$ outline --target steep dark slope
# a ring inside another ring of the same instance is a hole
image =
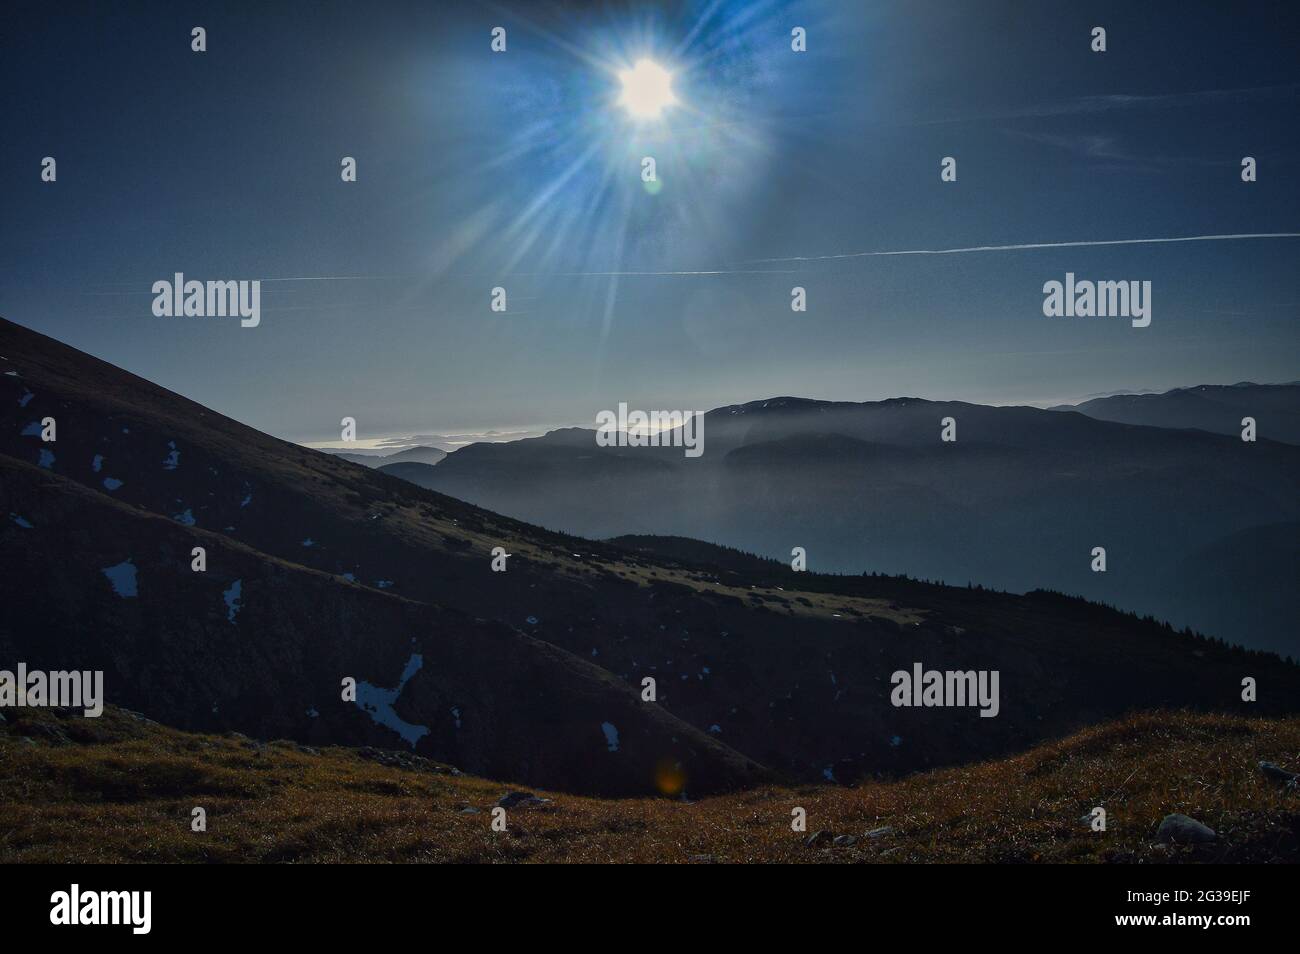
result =
[[[128,506],[47,472],[0,455],[0,574],[9,584],[0,631],[0,665],[11,671],[20,659],[33,669],[103,669],[108,699],[178,727],[206,731],[225,729],[304,742],[402,747],[490,777],[613,796],[652,793],[661,765],[680,766],[692,792],[747,786],[762,778],[759,767],[656,706],[644,705],[630,688],[591,663],[497,623],[475,620],[273,558],[227,538]],[[347,676],[361,684],[356,703],[343,700],[342,681]],[[207,570],[195,573],[190,562],[193,547],[206,549]]]
[[[1007,752],[1129,710],[1168,705],[1280,713],[1300,704],[1300,672],[1272,657],[1232,650],[1081,601],[1040,594],[1024,597],[870,577],[841,577],[688,563],[538,529],[386,475],[268,437],[111,366],[12,324],[2,323],[0,338],[0,452],[176,523],[181,532],[209,531],[277,560],[329,574],[330,585],[437,606],[500,622],[581,657],[638,691],[646,677],[656,680],[658,706],[765,766],[807,778],[909,770]],[[974,709],[895,709],[889,699],[891,673],[919,662],[929,668],[998,669],[1002,703],[998,718],[981,719]],[[691,513],[692,503],[662,481],[645,496],[626,473],[647,466],[635,457],[609,460],[610,487],[630,494],[609,505],[666,520]],[[519,750],[545,751],[549,734],[530,727],[534,714],[495,721],[493,732],[517,734]],[[58,441],[48,445],[24,431],[47,415],[58,418]],[[1258,678],[1262,696],[1253,706],[1238,701],[1243,676]],[[404,655],[373,672],[376,685],[391,687]],[[479,685],[497,678],[491,660],[473,654],[465,665],[487,668]],[[491,570],[491,550],[499,545],[509,554],[506,573]],[[103,555],[90,544],[89,578],[102,579]],[[23,630],[40,631],[35,602],[20,622]],[[589,431],[558,436],[582,452]],[[887,450],[900,459],[932,452],[919,447]],[[384,634],[403,650],[414,633]],[[156,640],[163,623],[154,619],[143,635]],[[1073,414],[1079,428],[1109,426]],[[800,502],[812,516],[815,500]]]
[[[379,466],[376,469],[388,475],[402,479],[423,487],[432,487],[432,482],[431,472],[434,465],[413,461],[404,461]]]

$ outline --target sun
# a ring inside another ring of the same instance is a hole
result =
[[[636,119],[652,119],[660,116],[664,108],[677,102],[671,86],[672,76],[666,69],[649,59],[641,59],[630,69],[620,71],[619,76],[622,82],[622,94],[619,101]]]

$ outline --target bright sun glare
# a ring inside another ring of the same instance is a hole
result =
[[[621,104],[626,107],[631,115],[639,119],[657,118],[665,107],[677,101],[671,87],[672,75],[663,67],[649,59],[641,59],[630,69],[620,71],[619,75],[622,82]]]

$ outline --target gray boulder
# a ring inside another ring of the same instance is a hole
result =
[[[497,803],[498,807],[509,809],[518,808],[529,808],[546,804],[551,800],[541,798],[529,792],[523,791],[512,791],[500,798]]]
[[[1176,812],[1166,816],[1161,822],[1156,833],[1158,839],[1162,841],[1189,844],[1196,844],[1212,842],[1218,837],[1213,829],[1190,817]]]

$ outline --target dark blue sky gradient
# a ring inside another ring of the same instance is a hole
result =
[[[617,406],[699,409],[786,393],[844,400],[911,395],[1002,403],[1051,403],[1115,389],[1300,379],[1300,239],[777,262],[759,260],[975,245],[1300,231],[1300,74],[1295,3],[821,3],[545,4],[19,4],[1,23],[0,315],[50,334],[258,427],[294,440],[331,440],[344,414],[358,418],[361,436],[576,422]],[[342,279],[264,283],[262,324],[152,316],[150,285],[181,270],[192,279]],[[1043,318],[1041,284],[1071,271],[1083,278],[1151,280],[1153,324]],[[613,103],[617,82],[606,68],[646,53],[675,66],[681,107],[656,125],[635,127]],[[653,196],[642,187],[639,158],[655,155],[663,188]],[[510,312],[488,310],[491,286],[507,287]],[[493,56],[488,31],[506,26],[510,51]],[[808,28],[809,52],[790,53],[789,29]],[[809,312],[790,312],[789,288],[808,288]],[[1108,53],[1089,51],[1091,26],[1108,28]],[[1259,159],[1259,182],[1239,181],[1243,155]],[[339,159],[357,157],[359,182],[340,182]],[[39,182],[40,159],[58,158],[58,183]],[[189,29],[207,27],[208,53],[190,52]],[[958,182],[940,183],[939,160],[957,157]],[[609,276],[592,272],[724,272]]]

